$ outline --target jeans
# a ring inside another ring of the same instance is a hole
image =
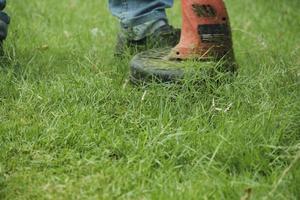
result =
[[[3,11],[1,11],[5,8],[6,4],[6,0],[0,0],[0,46],[2,45],[2,41],[6,39],[8,30],[8,26],[10,22],[10,17]]]
[[[167,18],[166,14],[165,9],[173,6],[173,0],[109,0],[109,6],[111,13],[119,19],[123,32],[127,32],[127,33],[132,39],[136,40],[140,39],[144,37],[148,34],[154,31],[161,26],[167,23]]]
[[[6,4],[6,0],[0,0],[0,10],[3,10],[5,8]]]

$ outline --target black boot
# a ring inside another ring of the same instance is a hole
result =
[[[118,57],[123,57],[126,52],[127,52],[131,55],[135,54],[139,52],[151,49],[156,48],[175,47],[174,46],[179,43],[181,30],[173,27],[167,24],[159,28],[152,34],[140,40],[131,40],[125,35],[121,33],[118,35],[117,42],[115,50],[115,56]]]

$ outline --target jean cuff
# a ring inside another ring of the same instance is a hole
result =
[[[126,29],[127,28],[137,26],[145,23],[150,21],[163,19],[167,21],[167,16],[165,10],[156,10],[146,15],[133,18],[129,19],[127,19],[121,22],[121,27]]]

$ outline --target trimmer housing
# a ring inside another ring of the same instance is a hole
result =
[[[182,0],[182,28],[180,41],[178,45],[171,49],[155,49],[137,54],[131,61],[131,79],[134,82],[157,80],[163,82],[172,82],[180,80],[185,77],[190,77],[189,75],[201,77],[201,73],[207,69],[207,67],[211,70],[215,70],[223,72],[234,72],[236,67],[233,49],[231,30],[228,14],[223,0]]]
[[[171,52],[169,56],[170,59],[181,59],[181,60],[193,58],[204,59],[214,58],[215,59],[220,59],[227,56],[232,57],[233,53],[232,41],[230,24],[228,14],[223,0],[182,0],[182,14],[183,20],[181,37],[180,42]]]

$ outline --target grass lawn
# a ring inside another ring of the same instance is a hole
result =
[[[231,19],[236,56],[240,67],[238,76],[233,82],[220,85],[210,82],[198,87],[192,84],[164,87],[154,83],[145,88],[132,86],[128,82],[128,66],[129,58],[124,61],[117,60],[112,56],[118,27],[117,21],[107,12],[107,0],[9,0],[7,10],[12,18],[9,37],[5,44],[7,57],[2,59],[0,65],[0,199],[173,199],[296,199],[300,199],[300,14],[300,0],[246,0],[240,1],[226,0]],[[176,5],[169,13],[171,23],[180,27],[180,6],[177,0]]]

